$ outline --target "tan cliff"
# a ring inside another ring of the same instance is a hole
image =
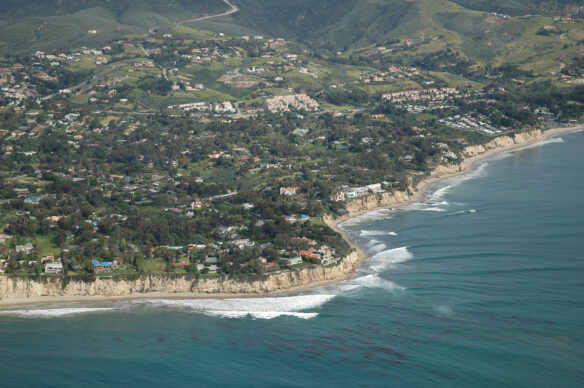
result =
[[[183,297],[230,296],[259,296],[282,292],[293,292],[305,288],[347,279],[366,256],[362,250],[352,245],[356,249],[336,266],[318,266],[288,271],[283,271],[271,274],[263,279],[248,281],[233,279],[228,276],[214,279],[191,279],[187,277],[145,276],[135,280],[115,280],[111,278],[99,278],[94,282],[71,281],[63,288],[63,280],[58,278],[49,278],[38,281],[0,276],[0,301],[21,300],[28,298],[55,297],[90,297],[94,296],[111,297],[145,297],[152,293],[177,294]],[[346,240],[350,242],[343,230],[335,226],[342,220],[351,217],[360,212],[373,210],[379,208],[389,208],[403,205],[414,200],[420,200],[424,185],[433,183],[442,178],[452,176],[471,169],[476,162],[497,152],[509,150],[542,140],[545,136],[539,129],[514,135],[498,137],[483,145],[468,146],[462,152],[463,160],[462,164],[439,165],[430,173],[429,177],[415,187],[410,186],[408,190],[373,194],[352,200],[346,204],[347,214],[335,220],[331,217],[324,217],[325,222],[341,233]]]
[[[99,278],[94,282],[71,281],[63,288],[63,278],[48,278],[41,281],[0,276],[0,299],[16,299],[46,297],[77,296],[103,296],[110,297],[127,296],[151,293],[183,294],[189,293],[191,297],[219,294],[223,296],[241,294],[259,295],[274,293],[287,290],[291,291],[312,285],[342,280],[348,277],[356,268],[360,260],[358,252],[353,252],[337,265],[324,267],[318,266],[296,270],[278,272],[259,280],[245,281],[231,279],[227,276],[214,279],[193,279],[186,276],[144,276],[134,280],[115,280],[111,278]]]
[[[473,166],[473,161],[494,151],[498,152],[533,143],[543,140],[544,136],[541,130],[533,130],[525,132],[519,133],[512,136],[503,136],[495,138],[483,145],[474,145],[465,147],[462,152],[463,162],[459,164],[438,165],[431,172],[428,177],[423,183],[416,186],[410,185],[406,191],[398,191],[373,194],[351,200],[346,205],[347,214],[341,218],[343,220],[354,216],[359,213],[374,210],[378,208],[389,208],[402,205],[413,200],[422,200],[413,193],[419,192],[423,186],[436,181],[442,178],[459,174],[472,168]]]

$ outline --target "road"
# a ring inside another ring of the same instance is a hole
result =
[[[239,8],[231,3],[229,0],[223,0],[230,8],[229,10],[225,12],[220,14],[212,15],[201,17],[196,18],[179,22],[176,24],[178,25],[186,23],[195,22],[220,17],[227,16],[231,14],[233,14],[239,11]]]

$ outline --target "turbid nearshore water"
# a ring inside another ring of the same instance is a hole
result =
[[[547,140],[552,136],[584,129],[584,125],[551,129],[544,132],[534,131],[518,134],[514,138],[504,137],[497,138],[483,146],[471,146],[465,149],[465,157],[459,165],[439,166],[427,177],[409,189],[409,193],[395,193],[375,194],[350,202],[347,207],[348,213],[339,218],[325,217],[325,222],[340,234],[354,248],[354,252],[344,259],[338,266],[307,268],[295,271],[284,271],[270,276],[265,280],[256,280],[249,282],[238,282],[227,278],[197,281],[187,280],[169,280],[167,285],[162,280],[150,277],[136,281],[115,281],[111,279],[98,279],[96,284],[82,285],[76,282],[70,290],[71,283],[64,290],[59,282],[43,284],[27,280],[14,280],[4,276],[0,280],[0,307],[55,303],[81,303],[119,301],[137,299],[184,299],[249,298],[280,296],[301,292],[309,289],[349,279],[361,263],[368,257],[366,252],[354,243],[340,224],[349,219],[380,208],[397,209],[403,208],[411,203],[424,201],[426,187],[438,184],[442,181],[471,171],[487,159],[499,154],[516,150]]]

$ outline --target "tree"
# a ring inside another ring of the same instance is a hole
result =
[[[135,265],[137,272],[142,273],[144,272],[144,264],[145,260],[144,259],[144,255],[141,253],[140,253],[136,255],[135,261]]]

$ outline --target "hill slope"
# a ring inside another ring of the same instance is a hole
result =
[[[35,50],[52,49],[101,44],[125,35],[139,33],[147,33],[149,28],[171,24],[194,17],[224,12],[228,8],[225,3],[219,0],[113,0],[7,0],[0,5],[0,53],[15,53]],[[97,34],[88,34],[88,30],[96,30]]]

